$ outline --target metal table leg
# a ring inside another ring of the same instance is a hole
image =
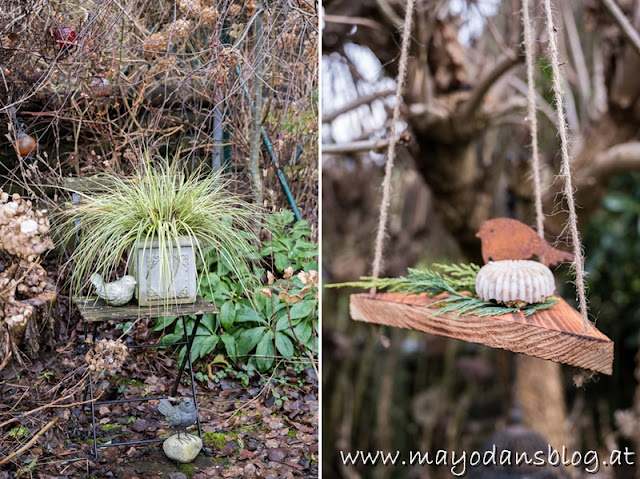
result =
[[[191,351],[198,327],[202,319],[202,315],[197,315],[191,335],[187,335],[186,319],[182,315],[183,329],[185,332],[185,340],[179,342],[167,344],[147,344],[130,346],[130,348],[138,348],[172,346],[185,345],[187,349],[179,370],[171,392],[171,396],[176,396],[179,387],[180,381],[187,363],[189,364],[190,377],[191,381],[191,390],[197,415],[197,420],[198,436],[202,439],[202,433],[199,415],[199,408],[196,393]],[[155,439],[123,442],[119,443],[101,444],[97,444],[97,436],[95,414],[95,406],[102,404],[117,404],[142,401],[157,400],[167,398],[168,396],[151,397],[143,398],[134,398],[105,401],[95,401],[94,397],[92,373],[90,371],[89,376],[89,385],[88,392],[90,396],[91,404],[92,427],[93,437],[93,457],[97,462],[98,456],[98,448],[111,447],[129,445],[139,445],[165,441],[161,438]],[[97,324],[94,324],[93,340],[95,340],[97,329]],[[87,324],[85,322],[85,339],[88,338]],[[203,448],[203,452],[210,454],[212,453]],[[85,399],[87,392],[85,391]]]
[[[192,365],[191,350],[202,316],[198,315],[196,318],[194,326],[191,335],[188,339],[188,343],[186,347],[186,351],[172,390],[171,396],[176,396],[182,374],[188,361],[191,380],[191,384],[192,392],[196,413],[198,433],[199,437],[202,437],[201,427],[199,417],[199,410],[195,387],[195,379]],[[186,327],[186,321],[183,315],[182,319],[183,323],[183,329],[186,335],[187,328]]]

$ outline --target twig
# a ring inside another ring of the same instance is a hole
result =
[[[507,45],[502,36],[493,22],[490,17],[486,15],[482,12],[478,3],[473,3],[473,5],[477,11],[483,18],[486,24],[488,30],[490,34],[503,54],[504,54],[508,57],[516,56],[513,51],[510,51]]]
[[[556,113],[549,105],[542,95],[536,91],[536,103],[537,109],[543,113],[551,123],[551,124],[555,126],[557,121]],[[514,76],[509,80],[509,84],[515,88],[519,92],[526,95],[528,86],[524,81],[516,76]]]
[[[99,395],[92,400],[60,405],[59,402],[63,401],[72,397],[76,393],[71,393],[59,398],[55,400],[50,403],[22,413],[17,417],[24,417],[29,416],[35,413],[48,408],[67,408],[90,403],[98,400],[105,393],[102,390]],[[0,428],[9,423],[15,418],[12,419],[0,424]],[[82,382],[88,375],[87,373],[78,383]]]
[[[264,14],[264,4],[262,0],[258,0],[254,32],[255,40],[254,54],[255,56],[255,62],[253,74],[254,80],[254,100],[251,113],[252,117],[252,122],[250,142],[249,167],[249,171],[251,182],[253,200],[256,205],[262,205],[262,181],[260,167],[260,156],[261,150],[260,145],[262,124],[261,123],[263,100],[263,66],[265,53],[264,50],[264,30],[263,26]]]
[[[538,128],[536,102],[534,61],[535,63],[535,47],[530,16],[528,0],[523,0],[522,9],[523,15],[525,52],[527,77],[527,97],[529,125],[530,129],[532,153],[531,162],[531,167],[534,185],[534,191],[537,231],[538,235],[544,240],[544,216],[542,204],[542,191],[540,167],[540,162],[538,138]]]
[[[396,13],[391,6],[386,0],[375,0],[376,5],[382,14],[393,26],[397,30],[401,30],[404,25],[403,19],[398,15]]]
[[[593,56],[593,87],[592,114],[595,118],[605,113],[608,109],[606,84],[605,80],[604,65],[602,54],[599,43],[594,41],[592,58]]]
[[[1,423],[0,424],[0,429],[7,425],[20,420],[20,417],[14,417],[10,419]]]
[[[566,31],[570,48],[573,58],[578,78],[580,95],[583,101],[588,101],[591,95],[590,77],[588,71],[583,51],[581,45],[575,18],[570,2],[559,2],[562,8],[562,12],[566,27]]]
[[[7,328],[7,330],[5,330],[5,356],[1,364],[0,365],[0,371],[2,371],[7,365],[8,364],[12,354],[11,352],[10,345],[10,343],[11,339]]]
[[[616,173],[627,171],[640,171],[640,142],[636,141],[631,142],[623,143],[616,145],[601,153],[597,156],[591,167],[587,169],[587,176],[595,176],[600,178],[610,176]]]
[[[383,32],[385,31],[384,27],[379,23],[373,20],[366,18],[346,16],[332,15],[325,15],[321,18],[323,18],[324,22],[329,23],[341,24],[354,25],[358,25],[368,27]]]
[[[491,72],[485,77],[481,81],[474,89],[471,97],[467,102],[462,112],[461,116],[466,118],[474,114],[478,109],[484,98],[493,85],[511,68],[524,60],[524,58],[515,54],[512,56],[505,56],[496,64]]]
[[[395,93],[395,88],[391,89],[387,89],[376,92],[360,97],[353,101],[343,106],[332,112],[324,113],[323,111],[322,120],[323,123],[330,123],[339,116],[363,105],[368,104],[380,98],[390,96]]]
[[[6,463],[16,456],[24,452],[30,448],[34,444],[38,438],[48,431],[59,419],[59,417],[57,417],[52,420],[43,428],[39,432],[33,436],[33,438],[29,441],[22,447],[10,454],[0,461],[0,466]]]
[[[640,55],[640,36],[631,23],[624,14],[614,0],[602,0],[602,3],[609,12],[618,26],[619,26],[623,34],[631,44],[637,54]]]
[[[358,141],[341,144],[322,144],[322,152],[330,154],[340,154],[364,152],[372,150],[376,152],[381,152],[385,150],[390,143],[391,139],[370,140]],[[401,135],[398,139],[398,143],[405,144],[404,137],[407,135]]]
[[[0,296],[4,295],[12,289],[17,288],[17,286],[21,284],[31,271],[34,267],[40,263],[39,257],[35,262],[31,263],[24,273],[21,277],[10,282],[6,289],[0,291]],[[0,366],[0,371],[2,368]]]

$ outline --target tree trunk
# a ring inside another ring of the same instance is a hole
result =
[[[45,291],[29,299],[16,301],[20,304],[32,308],[32,313],[23,322],[7,324],[3,321],[0,333],[0,365],[8,363],[10,355],[14,357],[19,361],[23,362],[22,354],[31,360],[36,359],[43,348],[52,349],[55,345],[59,328],[59,317],[54,311],[57,294],[55,286],[50,280],[46,280],[46,286]]]
[[[526,426],[542,435],[555,450],[562,451],[563,446],[570,447],[567,425],[567,414],[560,365],[556,363],[518,354],[516,361],[516,396],[523,413],[523,421]]]

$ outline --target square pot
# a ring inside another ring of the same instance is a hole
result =
[[[187,237],[179,239],[180,251],[174,243],[168,252],[161,254],[157,241],[140,244],[137,249],[132,252],[132,260],[130,266],[130,274],[136,278],[137,282],[135,293],[140,306],[192,303],[196,301],[197,287],[195,249],[196,245],[195,241]],[[172,261],[169,270],[169,274],[161,274],[161,267],[160,262],[163,257],[169,257]]]

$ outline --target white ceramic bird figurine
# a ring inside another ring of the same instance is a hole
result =
[[[103,278],[97,273],[95,273],[89,278],[96,289],[97,295],[104,300],[109,306],[120,306],[129,302],[133,296],[134,291],[137,283],[135,278],[133,276],[127,275],[111,283],[104,283]]]

